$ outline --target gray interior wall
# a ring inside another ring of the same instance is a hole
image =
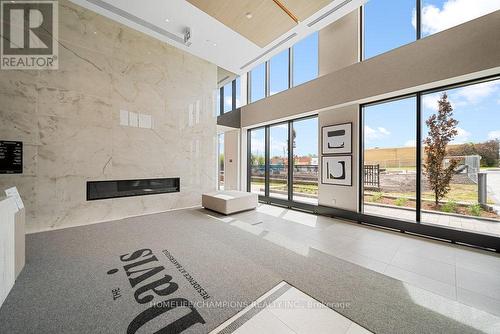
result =
[[[377,56],[322,76],[317,79],[272,96],[242,107],[242,127],[251,127],[268,122],[291,118],[327,108],[356,103],[362,103],[412,92],[427,88],[433,88],[459,81],[477,78],[500,73],[500,39],[496,37],[500,28],[500,10],[492,13]]]
[[[24,171],[22,175],[0,175],[0,189],[17,185],[26,207],[26,232],[32,232],[110,220],[201,204],[201,193],[216,190],[216,133],[215,98],[217,79],[217,67],[203,60],[67,1],[61,0],[59,4],[59,71],[3,71],[0,75],[0,139],[24,141]],[[181,193],[176,193],[86,202],[86,181],[95,180],[138,179],[159,177],[181,177]],[[153,117],[153,128],[120,125],[120,109]]]
[[[357,211],[358,206],[359,170],[359,142],[358,138],[359,134],[359,105],[353,105],[345,107],[336,108],[320,112],[318,119],[318,133],[320,137],[322,127],[332,125],[352,122],[352,167],[351,171],[352,175],[352,186],[344,186],[325,184],[321,183],[322,167],[321,160],[319,173],[320,177],[318,195],[318,201],[320,205],[335,207],[348,210]],[[318,152],[321,154],[321,140],[318,140],[319,146]]]
[[[334,72],[359,61],[360,55],[359,31],[360,29],[360,9],[357,9],[319,31],[319,76]]]

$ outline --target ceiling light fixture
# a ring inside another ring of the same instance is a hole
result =
[[[251,12],[247,12],[245,15],[246,18],[248,19],[252,19],[253,16]]]
[[[167,18],[166,17],[164,21],[168,23],[169,22],[171,21]]]

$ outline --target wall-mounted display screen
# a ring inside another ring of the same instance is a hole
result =
[[[23,143],[16,141],[0,141],[0,174],[21,174],[23,170]]]

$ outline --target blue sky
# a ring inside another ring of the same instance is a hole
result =
[[[455,138],[454,143],[475,142],[480,142],[500,136],[500,81],[497,81],[448,90],[449,99],[455,111],[454,117],[459,121],[458,128],[459,135]],[[365,6],[365,58],[372,57],[408,43],[415,40],[415,0],[371,0]],[[365,148],[411,146],[415,141],[415,98],[401,100],[367,107],[365,114]],[[500,8],[500,0],[424,0],[422,12],[422,31],[424,37],[451,27]],[[423,119],[427,119],[436,109],[440,93],[423,96]],[[424,137],[428,131],[424,125],[423,132]]]
[[[480,142],[500,136],[500,80],[498,81],[448,90],[449,98],[455,111],[455,117],[459,122],[459,134],[455,139],[454,143],[473,142]],[[415,0],[369,0],[365,7],[364,23],[365,27],[365,58],[369,58],[414,41],[416,37],[415,22]],[[415,112],[415,97],[367,107],[365,117],[365,148],[414,146],[416,125]],[[422,0],[422,32],[424,37],[486,14],[500,8],[500,0]],[[315,34],[294,45],[295,66],[294,71],[294,83],[297,85],[317,77],[317,48],[318,38]],[[317,121],[296,123],[297,137],[297,147],[294,153],[298,155],[317,154]],[[284,52],[271,59],[271,70],[270,85],[271,93],[276,93],[287,88],[287,79],[288,53]],[[252,101],[264,97],[264,77],[265,65],[261,64],[252,71]],[[422,103],[424,120],[435,110],[440,93],[424,96]],[[271,136],[273,154],[282,151],[281,147],[286,144],[284,135],[276,131]],[[253,141],[257,147],[263,146],[263,139],[255,138]]]

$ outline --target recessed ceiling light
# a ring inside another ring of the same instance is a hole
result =
[[[168,23],[170,21],[167,17],[164,21]]]
[[[251,19],[253,16],[251,12],[247,12],[245,15],[247,19]]]
[[[216,45],[217,47],[217,43],[213,41],[207,39],[206,42],[211,44],[211,45],[215,47]]]

